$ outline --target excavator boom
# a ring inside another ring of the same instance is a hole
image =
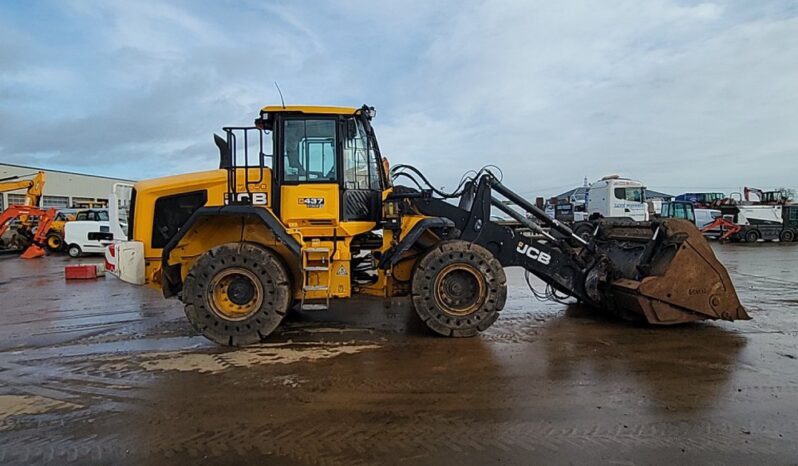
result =
[[[44,171],[39,171],[34,175],[32,179],[19,179],[24,176],[16,176],[0,179],[0,193],[26,189],[24,206],[34,207],[38,206],[42,195],[46,179],[46,175]],[[26,228],[30,228],[30,223],[28,215],[20,215],[19,218],[21,225]]]
[[[44,256],[44,251],[42,246],[56,216],[56,210],[52,208],[45,210],[37,207],[25,206],[10,206],[0,214],[0,237],[4,233],[14,218],[21,218],[39,217],[39,222],[35,232],[32,237],[32,241],[20,257],[24,259],[30,259]]]
[[[37,206],[41,197],[46,179],[46,174],[42,171],[38,171],[32,179],[20,179],[22,176],[16,176],[0,179],[0,193],[25,189],[26,191],[26,200],[25,205],[32,206]]]

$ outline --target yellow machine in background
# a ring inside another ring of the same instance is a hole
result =
[[[46,180],[46,175],[44,171],[39,171],[30,179],[20,179],[27,177],[17,176],[0,179],[0,193],[22,190],[25,189],[25,199],[24,206],[35,207],[39,206]],[[19,223],[16,232],[12,233],[12,237],[7,242],[7,246],[23,248],[29,246],[30,240],[33,236],[31,219],[25,215],[18,216]]]
[[[193,327],[211,340],[231,346],[257,342],[272,333],[292,306],[304,310],[327,309],[331,300],[361,294],[410,297],[420,318],[437,334],[469,337],[488,328],[498,317],[508,295],[504,267],[519,266],[547,283],[547,290],[535,293],[555,300],[569,295],[600,309],[662,325],[705,319],[747,319],[729,278],[700,233],[691,223],[671,219],[653,222],[596,221],[593,238],[582,238],[503,185],[499,177],[486,168],[465,176],[456,190],[447,194],[434,187],[420,171],[408,165],[396,165],[390,173],[371,125],[374,108],[286,106],[263,107],[253,127],[224,128],[226,137],[215,137],[220,153],[220,169],[138,182],[131,197],[128,241],[117,242],[106,252],[107,268],[125,281],[160,288],[166,297],[178,296]],[[515,227],[491,221],[491,207],[500,209],[519,223]],[[413,187],[393,185],[400,176],[413,181]],[[524,210],[534,221],[507,206],[509,202]]]
[[[41,198],[46,180],[46,174],[42,170],[33,175],[33,179],[19,179],[26,177],[17,176],[0,179],[0,193],[22,190],[26,190],[25,195],[25,206],[38,206]]]

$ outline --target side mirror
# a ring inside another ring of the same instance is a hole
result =
[[[255,127],[265,131],[272,131],[273,127],[272,121],[267,118],[263,113],[261,117],[254,120],[254,125]]]
[[[220,160],[219,169],[228,169],[233,167],[233,160],[229,145],[225,139],[214,133],[214,141],[219,150],[220,156]]]

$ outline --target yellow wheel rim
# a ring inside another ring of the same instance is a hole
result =
[[[262,284],[255,274],[249,270],[238,267],[233,267],[222,270],[213,277],[210,286],[210,306],[214,313],[225,320],[238,321],[246,319],[258,311],[263,303],[264,292]]]
[[[438,305],[445,313],[459,317],[467,316],[479,310],[485,301],[486,297],[486,284],[484,276],[480,271],[469,264],[457,263],[445,266],[437,276],[434,283],[435,297]]]
[[[56,250],[60,248],[62,244],[62,242],[60,238],[56,236],[50,236],[47,240],[47,244],[49,248]]]

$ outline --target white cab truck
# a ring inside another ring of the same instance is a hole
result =
[[[645,186],[640,181],[622,178],[617,175],[603,177],[590,185],[586,195],[585,212],[575,212],[575,220],[586,220],[599,217],[621,217],[630,218],[636,221],[645,221],[649,220],[648,206],[645,197]]]

